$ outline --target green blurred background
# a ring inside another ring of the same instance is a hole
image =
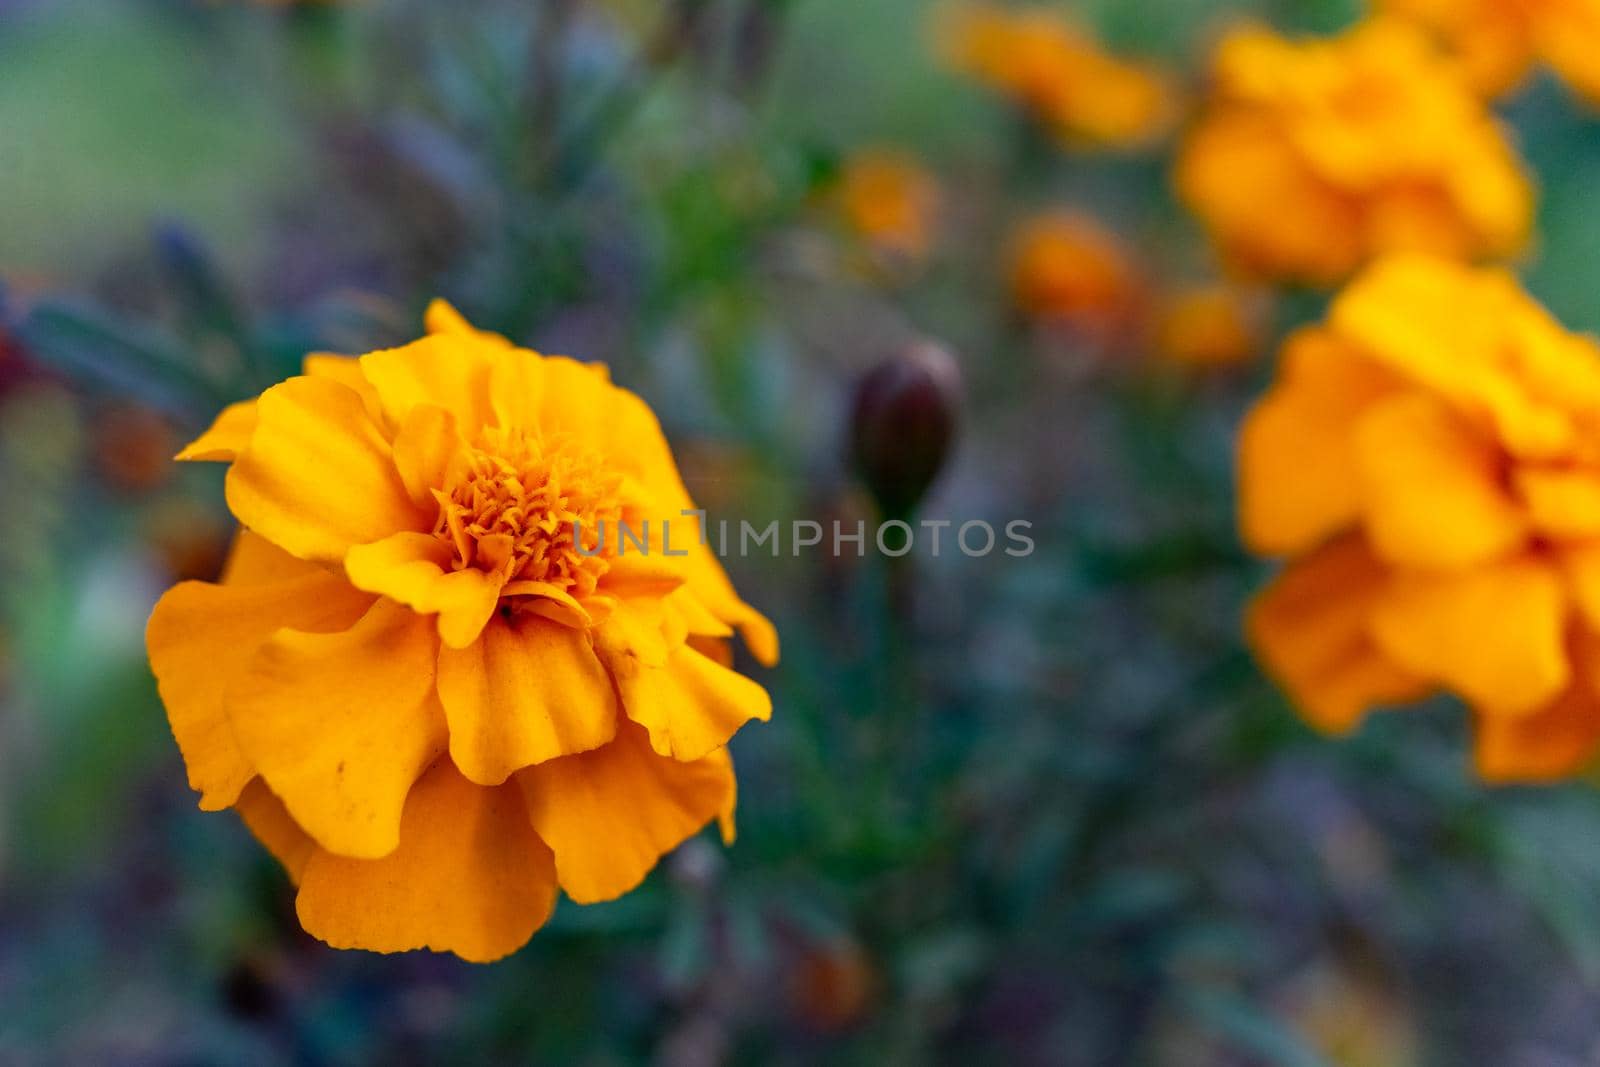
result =
[[[1238,633],[1241,604],[1263,576],[1232,535],[1231,434],[1271,361],[1209,374],[1160,364],[1134,343],[1108,353],[1041,333],[1009,312],[1000,246],[1015,221],[1061,203],[1089,211],[1122,235],[1152,277],[1204,277],[1209,260],[1167,186],[1170,145],[1115,158],[1066,152],[934,60],[920,0],[375,0],[321,8],[170,0],[0,1],[0,1063],[820,1063],[1555,1065],[1600,1063],[1600,802],[1590,786],[1490,791],[1471,780],[1455,704],[1382,717],[1343,742],[1313,736],[1258,673]],[[960,440],[923,516],[1035,523],[1032,557],[784,558],[730,561],[740,591],[779,623],[785,662],[756,676],[775,693],[775,719],[737,736],[740,839],[729,851],[704,835],[667,859],[641,890],[608,906],[562,906],[525,950],[496,965],[330,951],[297,930],[288,881],[231,815],[198,812],[148,673],[141,634],[152,601],[175,578],[213,576],[230,532],[217,470],[179,469],[166,459],[220,408],[294,372],[306,350],[362,351],[414,337],[433,295],[524,343],[605,362],[661,413],[695,497],[717,517],[848,520],[872,514],[845,461],[851,393],[867,369],[919,339],[944,344],[961,363]],[[1530,287],[1573,327],[1600,328],[1600,125],[1542,81],[1505,105],[1543,187],[1540,237],[1524,268]],[[936,247],[914,270],[870,264],[830,208],[826,190],[852,152],[883,144],[918,155],[944,189]],[[1347,3],[1106,0],[1069,5],[1118,48],[1156,55],[1196,86],[1217,27],[1246,14],[1288,29],[1333,30],[1357,14]],[[1289,294],[1276,311],[1279,330],[1320,314],[1319,298]]]

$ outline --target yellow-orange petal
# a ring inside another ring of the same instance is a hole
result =
[[[1555,469],[1520,467],[1514,473],[1514,483],[1534,526],[1539,532],[1558,539],[1600,539],[1600,472],[1588,469]]]
[[[1570,597],[1583,622],[1594,631],[1600,632],[1600,539],[1560,547],[1557,555]]]
[[[464,648],[475,642],[495,609],[503,584],[503,576],[471,568],[451,570],[452,549],[430,533],[402,532],[370,544],[351,547],[345,558],[345,570],[354,587],[386,596],[422,614],[436,615],[439,638],[451,648]]]
[[[253,778],[240,795],[234,806],[251,832],[283,866],[291,881],[298,884],[305,867],[316,847],[315,842],[295,823],[282,803],[259,778]]]
[[[1519,557],[1455,573],[1430,574],[1410,572],[1397,573],[1374,605],[1373,636],[1386,654],[1405,669],[1446,686],[1483,710],[1510,715],[1529,713],[1557,697],[1571,680],[1572,673],[1564,644],[1567,596],[1552,565],[1536,558]]]
[[[732,763],[725,750],[717,750],[700,760],[687,763],[656,754],[644,729],[627,723],[611,743],[590,752],[548,761],[517,774],[535,830],[553,851],[560,887],[575,901],[583,905],[613,899],[637,887],[662,856],[721,815],[731,811],[735,789]]]
[[[216,461],[231,462],[248,444],[256,425],[256,401],[252,399],[235,403],[226,407],[203,434],[180,451],[175,458],[180,461]]]
[[[1350,534],[1329,544],[1287,567],[1251,604],[1246,618],[1250,645],[1312,726],[1336,734],[1355,728],[1370,708],[1413,702],[1426,696],[1430,687],[1417,676],[1398,667],[1383,655],[1369,634],[1369,622],[1375,599],[1387,581],[1387,571],[1359,536]]]
[[[281,630],[259,650],[246,671],[231,685],[224,701],[241,748],[296,821],[322,848],[347,856],[374,858],[389,854],[399,843],[402,806],[414,780],[446,748],[445,724],[434,689],[438,642],[430,621],[390,601],[381,600],[350,630],[323,635]]]
[[[398,849],[381,859],[353,859],[318,849],[305,866],[297,899],[297,913],[305,930],[333,947],[389,953],[421,948],[452,953],[470,962],[491,962],[519,949],[548,918],[555,904],[557,886],[552,854],[534,832],[516,786],[483,787],[471,783],[443,758],[415,784],[406,802]]]
[[[434,334],[401,347],[370,353],[360,357],[361,370],[374,389],[388,424],[398,428],[412,409],[422,404],[442,408],[454,416],[461,432],[470,438],[491,421],[490,374],[495,348],[475,336],[455,333]]]
[[[1555,699],[1530,714],[1511,716],[1483,712],[1476,715],[1474,757],[1477,773],[1487,782],[1498,784],[1547,784],[1575,776],[1592,762],[1600,745],[1600,696],[1591,685],[1579,680]]]
[[[456,426],[455,417],[442,408],[427,404],[419,404],[411,410],[401,422],[395,436],[392,448],[395,466],[400,478],[413,502],[425,511],[432,513],[438,506],[434,492],[445,488],[452,462],[462,451],[464,444]]]
[[[247,448],[238,455],[226,478],[228,506],[241,522],[293,554],[305,559],[339,561],[350,546],[379,540],[397,531],[431,526],[431,518],[411,502],[395,470],[388,441],[372,421],[359,394],[325,378],[295,377],[264,392],[258,402],[258,424]]]
[[[1393,564],[1430,569],[1464,568],[1506,556],[1524,544],[1530,531],[1523,510],[1499,482],[1500,454],[1494,443],[1435,396],[1422,393],[1406,393],[1383,400],[1361,417],[1354,436],[1361,481],[1362,512],[1367,534],[1376,553]]]
[[[1352,523],[1358,514],[1361,490],[1353,438],[1355,421],[1394,386],[1391,378],[1322,329],[1297,333],[1288,343],[1281,380],[1269,390],[1244,421],[1239,440],[1239,512],[1243,539],[1256,552],[1267,555],[1288,555],[1307,550]]]
[[[191,787],[201,793],[200,807],[212,811],[231,805],[255,772],[239,746],[225,711],[225,690],[245,671],[255,652],[281,627],[310,631],[337,631],[352,625],[371,605],[373,598],[351,588],[340,576],[297,561],[299,574],[281,580],[219,585],[189,581],[171,588],[158,602],[147,626],[146,638],[150,661],[175,739],[184,758]]]
[[[628,717],[648,730],[656,753],[683,761],[699,760],[725,744],[749,720],[769,720],[773,706],[766,690],[749,678],[723,667],[684,644],[672,650],[664,667],[645,667],[636,662],[607,658]]]
[[[615,736],[620,711],[612,680],[592,648],[586,633],[536,615],[519,613],[511,619],[493,618],[475,643],[463,649],[441,648],[438,667],[438,692],[447,717],[452,761],[468,779],[483,785],[497,785],[522,768],[603,746]]]

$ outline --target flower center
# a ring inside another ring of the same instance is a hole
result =
[[[622,478],[606,469],[598,457],[567,438],[538,436],[489,428],[478,446],[470,448],[454,465],[446,489],[434,492],[441,508],[433,533],[455,549],[455,570],[471,567],[506,575],[506,595],[539,592],[515,583],[543,583],[580,598],[592,594],[609,567],[601,528],[616,529],[622,512],[618,496]]]

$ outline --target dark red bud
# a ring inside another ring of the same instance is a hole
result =
[[[851,420],[851,458],[856,472],[876,500],[884,519],[904,519],[912,515],[941,471],[954,443],[962,391],[959,369],[950,353],[938,345],[927,341],[909,344],[868,373],[857,386]]]

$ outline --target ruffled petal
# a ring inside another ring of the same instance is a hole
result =
[[[150,661],[175,739],[183,755],[191,787],[202,793],[200,807],[212,811],[231,805],[255,772],[236,741],[223,706],[226,690],[244,672],[256,651],[278,630],[286,627],[310,632],[337,631],[350,627],[370,608],[374,598],[351,588],[341,575],[295,560],[292,572],[281,563],[283,555],[251,535],[244,534],[230,564],[230,584],[184,582],[170,589],[157,604],[145,632]]]
[[[1511,716],[1483,712],[1476,716],[1474,759],[1478,773],[1485,781],[1496,784],[1549,784],[1574,776],[1593,760],[1600,743],[1600,699],[1588,686],[1572,684],[1561,696],[1529,714]]]
[[[335,948],[396,952],[420,948],[453,953],[470,962],[490,962],[516,951],[547,920],[555,904],[557,885],[552,855],[532,828],[516,786],[482,787],[469,782],[444,758],[415,784],[406,802],[398,849],[381,859],[360,860],[317,850],[305,866],[297,899],[297,913],[305,930]]]
[[[1426,696],[1430,688],[1423,680],[1393,664],[1372,641],[1368,625],[1376,598],[1387,582],[1387,572],[1359,535],[1339,539],[1286,568],[1251,604],[1246,620],[1250,643],[1270,674],[1284,687],[1307,720],[1321,730],[1338,734],[1355,728],[1369,709],[1412,702]]]
[[[1567,600],[1554,567],[1536,558],[1518,558],[1459,573],[1439,574],[1404,573],[1396,575],[1374,604],[1373,635],[1384,652],[1401,667],[1452,689],[1483,710],[1508,715],[1528,713],[1557,698],[1570,681],[1572,673],[1564,644]]]
[[[496,606],[503,584],[502,578],[470,567],[459,571],[449,569],[453,550],[430,533],[402,532],[371,544],[352,547],[345,558],[346,572],[353,586],[389,597],[423,614],[436,615],[439,637],[452,648],[464,648],[476,641]]]
[[[1557,539],[1600,539],[1600,471],[1545,469],[1524,467],[1515,471],[1515,483],[1533,525],[1541,533]]]
[[[244,789],[234,806],[251,832],[284,867],[291,881],[298,885],[306,864],[317,847],[313,839],[296,824],[282,803],[259,778],[254,778]]]
[[[732,763],[723,749],[695,762],[683,762],[656,754],[644,730],[630,723],[622,728],[613,742],[591,752],[545,762],[517,774],[535,830],[553,851],[560,886],[576,903],[585,904],[613,899],[635,888],[663,856],[714,819],[731,814],[735,791]]]
[[[1394,386],[1391,378],[1324,331],[1311,330],[1298,333],[1288,344],[1282,378],[1253,409],[1243,424],[1239,442],[1239,495],[1240,523],[1244,540],[1254,551],[1266,555],[1289,555],[1304,551],[1342,530],[1357,518],[1360,501],[1360,480],[1352,436],[1357,419]]]
[[[438,689],[448,722],[452,759],[468,779],[484,785],[501,784],[516,770],[604,745],[616,735],[619,707],[612,680],[583,632],[536,615],[520,614],[511,619],[493,618],[477,641],[465,649],[443,648],[439,656]]]
[[[1418,392],[1385,399],[1361,418],[1355,434],[1366,530],[1376,553],[1394,564],[1429,569],[1465,568],[1504,557],[1523,545],[1530,533],[1524,511],[1499,482],[1499,450],[1439,399]]]
[[[227,709],[241,748],[296,821],[324,848],[347,856],[374,858],[390,853],[399,842],[402,806],[413,781],[445,748],[445,726],[434,690],[437,638],[429,621],[394,603],[381,600],[350,630],[326,635],[283,630],[265,644],[226,695]]]
[[[454,416],[461,433],[470,438],[491,419],[490,373],[495,347],[473,336],[453,333],[434,334],[402,347],[375,352],[360,357],[361,370],[376,392],[386,419],[392,427],[400,427],[415,406],[423,405],[439,406]]]
[[[648,667],[633,659],[606,657],[629,718],[648,729],[655,752],[683,761],[699,760],[725,744],[739,728],[752,719],[768,721],[772,708],[770,696],[759,684],[714,662],[685,644],[671,651],[665,667]]]
[[[429,517],[410,501],[394,468],[389,443],[371,419],[359,394],[324,378],[296,377],[266,391],[258,401],[258,424],[247,448],[238,456],[227,476],[227,500],[237,519],[298,557],[338,562],[350,546],[376,541],[398,531],[429,526]]]
[[[394,462],[400,478],[412,500],[420,509],[432,513],[438,506],[434,492],[445,487],[452,462],[462,451],[464,444],[457,430],[454,416],[440,407],[420,403],[410,411],[400,425],[393,444]]]
[[[248,444],[257,422],[256,401],[252,399],[231,404],[221,412],[208,430],[178,453],[174,459],[180,461],[212,461],[231,462]]]

